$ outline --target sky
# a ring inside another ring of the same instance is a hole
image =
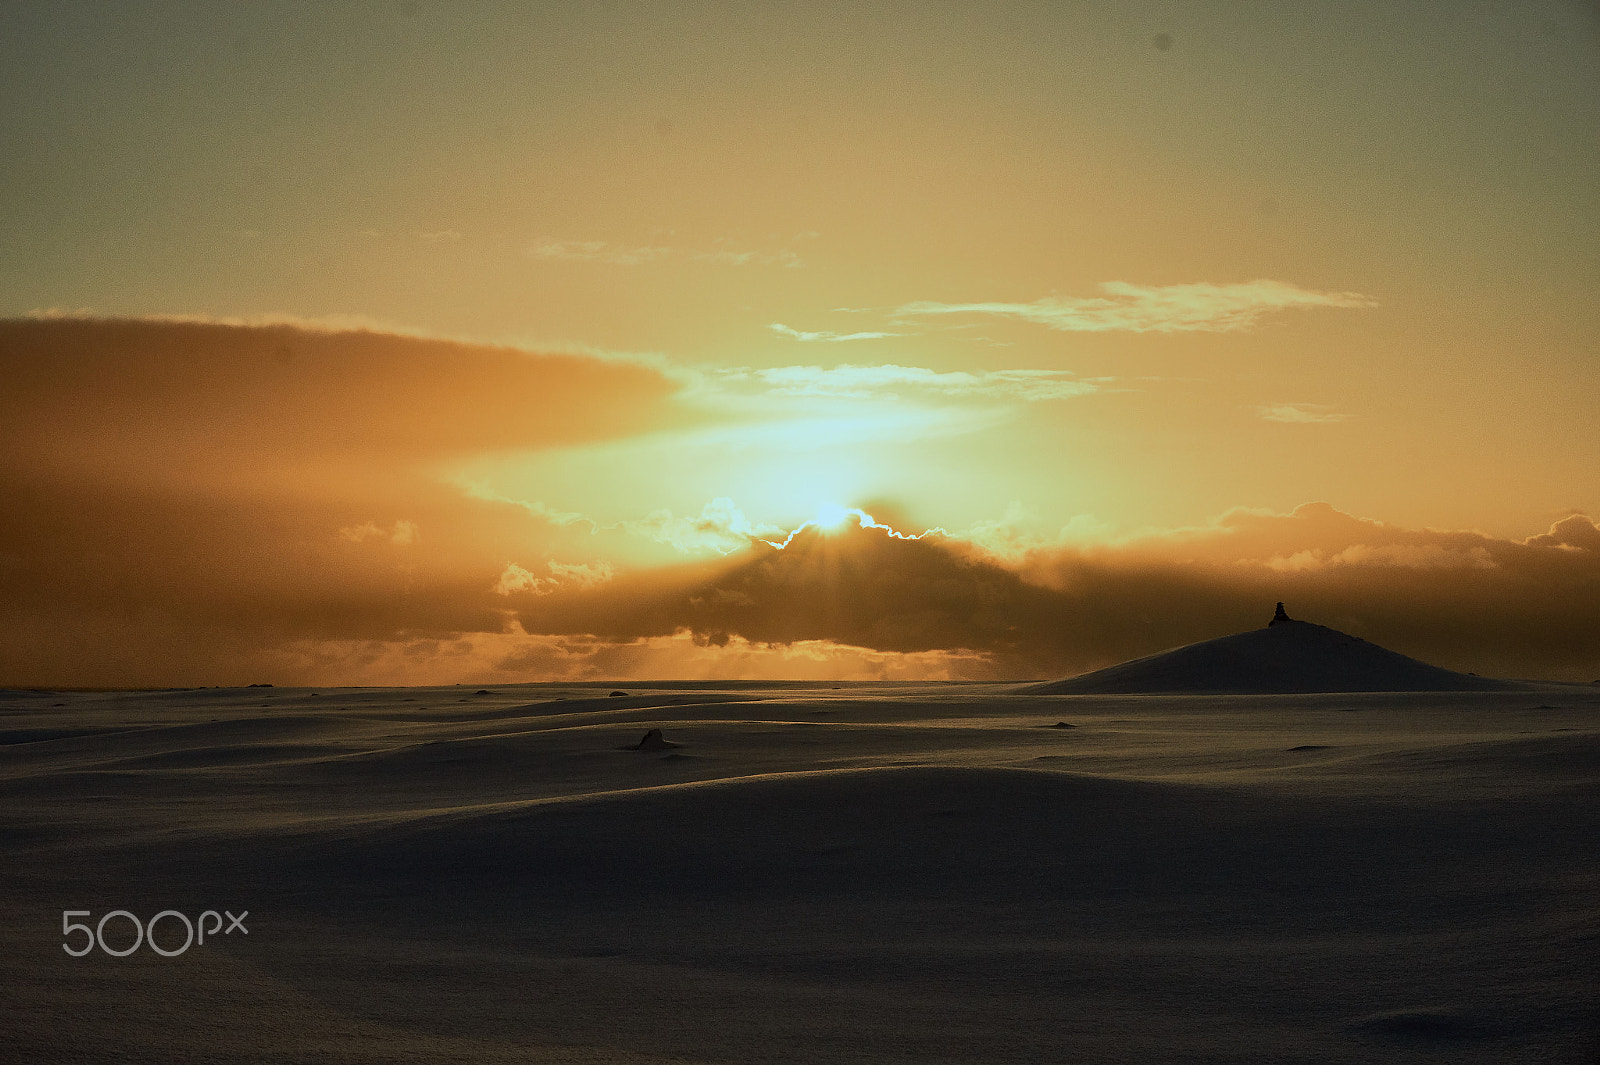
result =
[[[1007,679],[1060,676],[1265,623],[1273,605],[1454,669],[1552,679],[1600,679],[1600,418],[1600,9],[1591,3],[549,4],[415,3],[80,3],[0,9],[0,528],[0,685],[393,684],[644,678]]]

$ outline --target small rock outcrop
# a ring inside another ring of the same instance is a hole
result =
[[[653,728],[648,730],[642,739],[636,745],[630,745],[627,749],[643,751],[660,751],[674,749],[681,745],[665,740],[661,728]]]

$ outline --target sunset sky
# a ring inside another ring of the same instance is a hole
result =
[[[1017,678],[1063,675],[1266,622],[1273,605],[1457,670],[1589,682],[1600,672],[1600,12],[1592,3],[619,4],[417,3],[7,5],[0,21],[0,686],[435,683],[664,677]]]

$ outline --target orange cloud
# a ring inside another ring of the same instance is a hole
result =
[[[187,481],[203,468],[226,465],[232,477],[242,461],[255,470],[351,461],[372,466],[393,466],[460,453],[581,443],[617,434],[616,426],[660,422],[663,399],[678,387],[654,370],[637,364],[364,331],[332,332],[282,326],[252,327],[180,322],[63,319],[0,321],[0,351],[8,387],[0,395],[5,462],[23,468],[63,463]]]
[[[143,685],[496,679],[676,676],[851,676],[1025,678],[1058,676],[1262,624],[1276,599],[1294,613],[1453,669],[1589,681],[1600,675],[1600,527],[1576,514],[1525,540],[1385,525],[1315,502],[1285,514],[1236,509],[1201,527],[1039,543],[991,530],[900,539],[889,510],[872,505],[882,524],[801,529],[782,551],[762,541],[783,539],[722,498],[689,519],[664,514],[606,526],[452,486],[433,471],[451,457],[480,450],[549,448],[660,429],[679,418],[673,379],[648,365],[366,332],[73,319],[0,323],[0,492],[0,685]],[[727,553],[648,569],[608,561],[602,546],[631,535]]]
[[[667,402],[679,386],[652,368],[624,361],[561,355],[372,332],[183,322],[58,320],[0,322],[0,491],[0,684],[211,684],[229,676],[228,662],[255,663],[263,650],[293,641],[386,640],[497,631],[504,626],[503,600],[489,592],[510,548],[524,550],[560,527],[514,505],[468,497],[432,472],[454,456],[488,450],[560,446],[661,427],[683,417]]]

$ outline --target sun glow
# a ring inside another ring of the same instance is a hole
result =
[[[837,529],[852,517],[861,512],[847,508],[838,503],[823,503],[817,510],[813,523],[826,530]]]
[[[785,550],[805,529],[815,528],[825,532],[836,532],[853,519],[859,528],[866,530],[879,530],[891,538],[905,540],[918,540],[933,534],[948,535],[948,531],[940,527],[930,528],[921,533],[913,535],[900,532],[885,524],[877,522],[872,515],[858,508],[847,508],[835,503],[826,503],[819,507],[816,516],[792,530],[784,541],[762,540],[768,545],[779,550]]]

